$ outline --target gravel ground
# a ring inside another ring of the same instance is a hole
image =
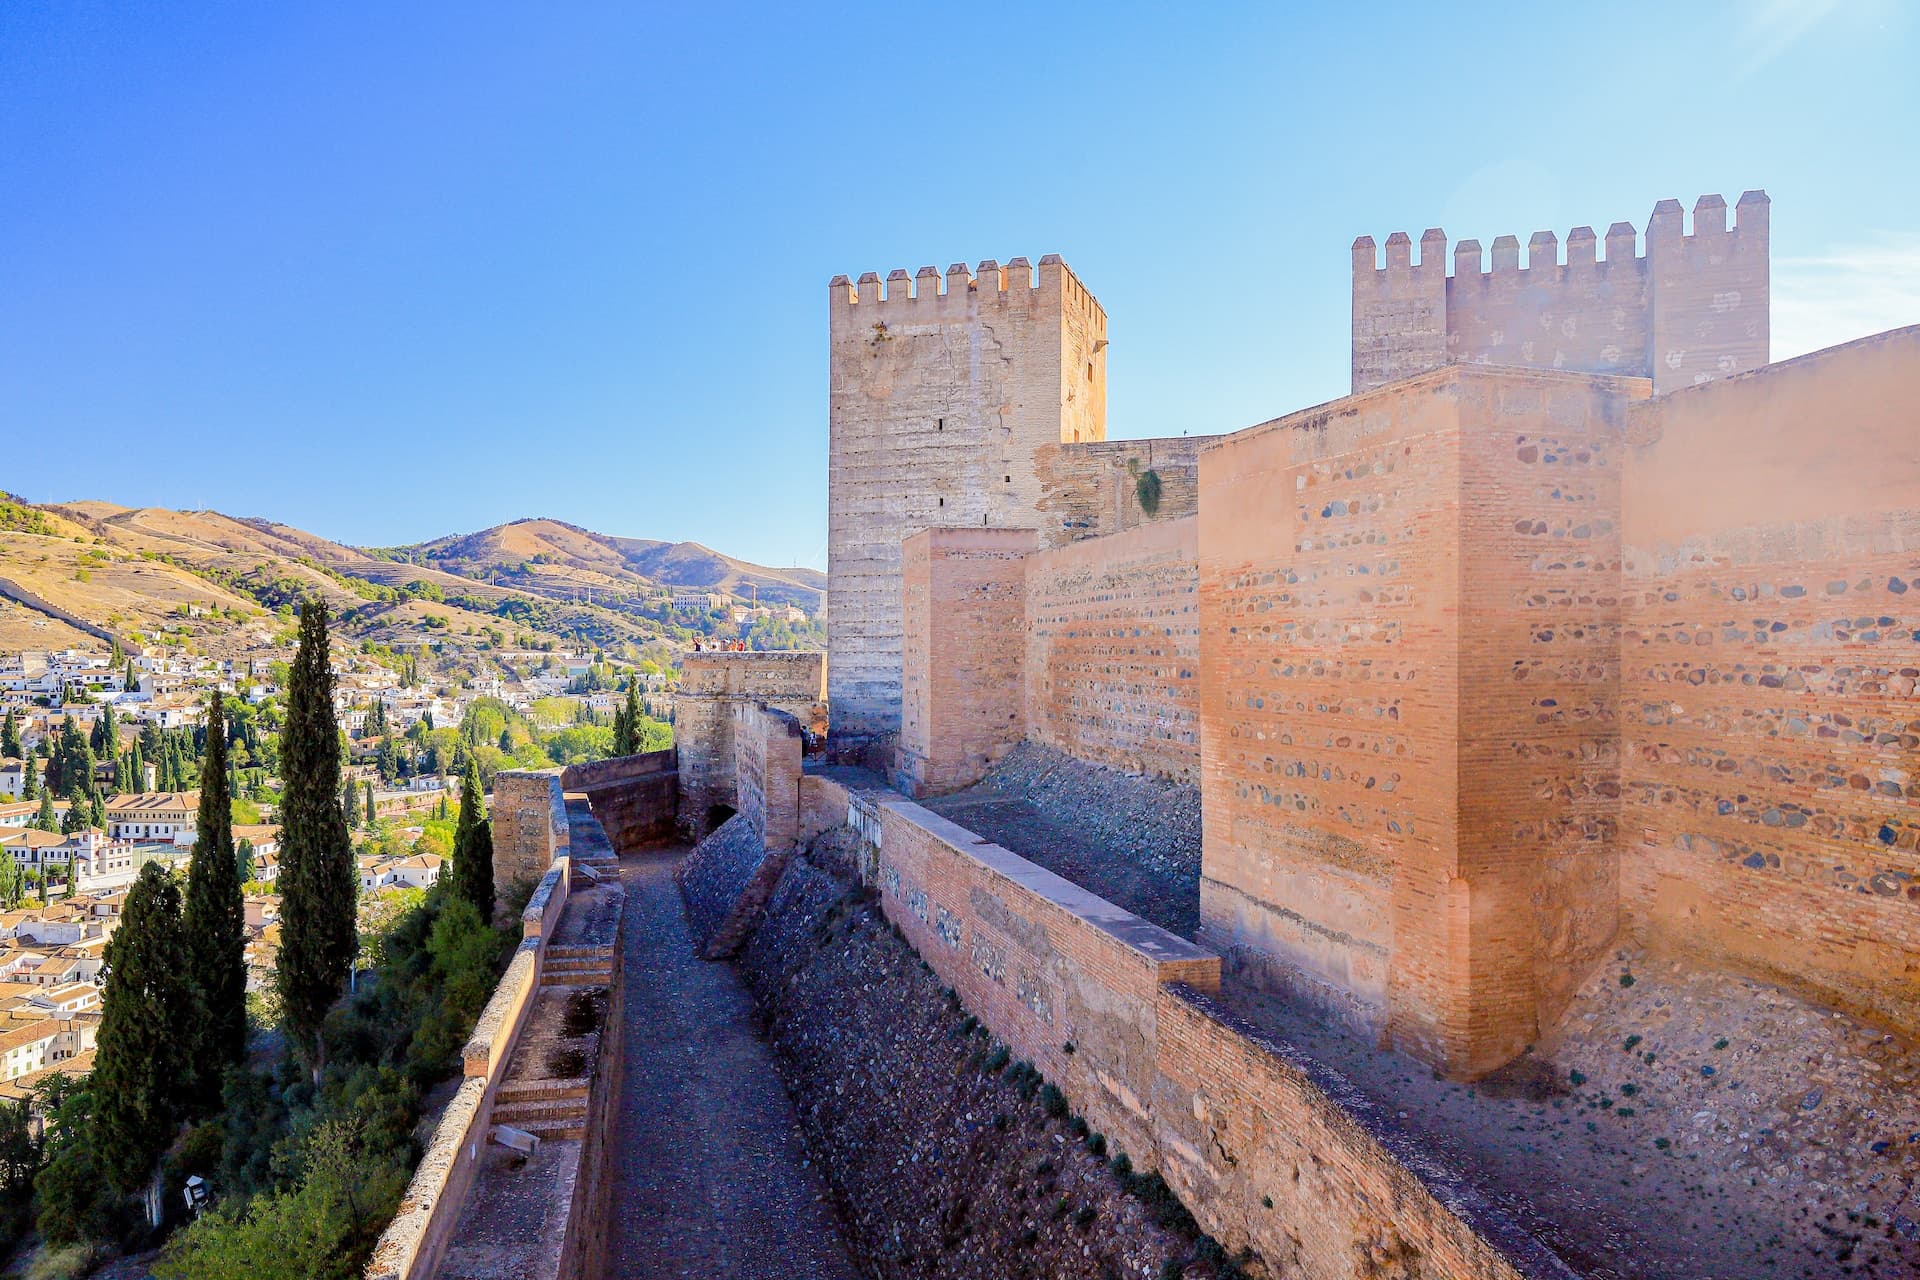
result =
[[[1235,1010],[1317,1055],[1379,1101],[1584,1274],[1603,1280],[1754,1280],[1853,1276],[1920,1277],[1920,1046],[1762,983],[1622,950],[1590,978],[1563,1019],[1531,1055],[1477,1086],[1437,1081],[1427,1067],[1319,1020],[1312,1012],[1228,975],[1222,996]],[[1199,801],[1196,789],[1127,775],[1025,743],[979,785],[927,806],[1171,931],[1192,938],[1198,923]]]
[[[927,807],[1172,932],[1191,939],[1199,924],[1198,894],[1201,842],[1199,791],[1194,787],[1130,774],[1083,762],[1048,747],[1022,742],[980,784],[967,790],[924,802]]]
[[[858,1274],[846,1256],[817,1166],[810,1162],[770,1049],[755,1033],[751,999],[732,967],[697,959],[672,873],[682,849],[621,858],[621,877],[627,891],[623,967],[626,985],[624,1071],[613,1154],[615,1219],[609,1244],[607,1280],[677,1277],[723,1280],[806,1277],[810,1280],[850,1280]]]

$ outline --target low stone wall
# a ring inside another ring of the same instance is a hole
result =
[[[630,851],[672,839],[677,815],[679,792],[677,748],[567,767],[561,774],[562,786],[566,792],[585,794],[614,847]]]
[[[883,909],[921,956],[990,1030],[1062,1088],[1073,1106],[1141,1166],[1158,1169],[1209,1232],[1231,1250],[1250,1246],[1277,1274],[1353,1277],[1431,1274],[1466,1280],[1571,1280],[1572,1271],[1416,1146],[1339,1078],[1295,1050],[1233,1019],[1208,997],[1218,982],[1220,958],[1125,912],[896,794],[873,792],[847,796],[854,823],[878,848],[859,861],[880,891]]]
[[[449,1243],[488,1138],[494,1095],[538,991],[544,953],[568,898],[569,862],[564,856],[543,877],[521,918],[524,938],[462,1050],[464,1081],[437,1121],[394,1218],[379,1241],[364,1274],[367,1280],[423,1280],[434,1272]]]

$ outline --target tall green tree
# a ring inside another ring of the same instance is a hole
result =
[[[90,1082],[96,1109],[93,1140],[97,1162],[110,1187],[121,1195],[133,1195],[148,1183],[160,1157],[173,1140],[182,1112],[188,1038],[194,1003],[180,969],[184,943],[179,886],[158,863],[147,863],[129,891],[119,926],[104,950],[106,973],[96,1059]]]
[[[359,807],[359,786],[350,778],[345,781],[342,796],[342,805],[345,824],[349,831],[359,827],[361,823]]]
[[[0,902],[7,910],[16,907],[25,895],[26,885],[24,872],[10,851],[0,850]]]
[[[0,755],[9,758],[24,758],[25,752],[19,727],[18,713],[15,708],[9,707],[5,714],[4,721],[0,721]]]
[[[495,902],[492,838],[490,824],[485,811],[477,761],[470,753],[463,778],[460,810],[456,827],[452,874],[454,895],[474,906],[482,922],[491,921]]]
[[[627,684],[625,704],[615,713],[613,754],[618,757],[640,754],[642,750],[642,726],[645,718],[638,696],[639,679],[636,674]]]
[[[317,1084],[326,1059],[321,1024],[349,974],[356,947],[357,880],[341,797],[339,733],[335,716],[325,603],[309,600],[301,611],[298,651],[291,669],[281,747],[281,772],[284,782],[281,809],[281,935],[276,983],[289,1036]]]
[[[40,806],[32,824],[34,828],[51,833],[59,833],[60,823],[54,809],[53,794],[51,788],[43,785],[40,794]]]
[[[30,755],[22,758],[23,774],[23,783],[22,800],[29,801],[36,799],[42,789],[40,783],[42,768],[38,760]]]
[[[247,1035],[244,908],[242,883],[233,840],[224,707],[220,693],[214,692],[210,705],[194,848],[187,883],[183,920],[186,934],[185,975],[198,1004],[189,1062],[196,1084],[189,1104],[195,1114],[208,1115],[219,1107],[223,1072],[244,1062]]]
[[[375,824],[376,813],[375,789],[372,781],[367,779],[364,790],[364,806],[365,814],[364,825],[366,829],[371,830]]]

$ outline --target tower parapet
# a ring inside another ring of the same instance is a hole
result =
[[[1592,226],[1575,227],[1566,236],[1564,262],[1554,232],[1542,230],[1529,237],[1524,267],[1518,237],[1504,234],[1492,242],[1490,267],[1477,240],[1463,240],[1454,248],[1452,275],[1446,274],[1446,235],[1436,228],[1422,234],[1420,262],[1411,262],[1411,239],[1402,231],[1387,238],[1385,265],[1379,263],[1371,236],[1354,241],[1352,380],[1355,393],[1450,362],[1488,363],[1649,377],[1659,393],[1762,366],[1769,358],[1769,200],[1763,190],[1743,193],[1731,228],[1722,196],[1703,195],[1695,206],[1691,234],[1678,200],[1662,200],[1649,218],[1644,257],[1633,225],[1615,221],[1605,234],[1604,253]]]

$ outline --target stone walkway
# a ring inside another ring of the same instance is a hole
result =
[[[622,857],[621,872],[627,893],[623,977],[625,985],[624,1084],[616,1115],[612,1228],[606,1280],[652,1280],[656,1278],[850,1280],[859,1274],[848,1261],[822,1181],[811,1166],[768,1046],[754,1032],[751,1000],[731,966],[696,959],[672,871],[684,849]]]

